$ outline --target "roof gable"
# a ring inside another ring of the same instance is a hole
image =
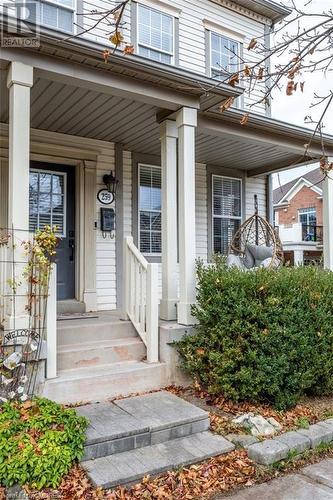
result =
[[[322,184],[324,177],[322,172],[320,168],[311,171],[306,174],[295,179],[277,188],[273,192],[273,205],[282,205],[289,202],[303,187],[307,187],[311,189],[320,196],[322,195]]]

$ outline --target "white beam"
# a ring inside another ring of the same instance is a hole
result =
[[[177,317],[177,311],[176,307],[178,291],[177,288],[178,275],[177,270],[178,237],[177,224],[177,145],[178,131],[175,121],[167,120],[160,125],[161,153],[162,179],[162,299],[160,305],[160,317],[165,320],[175,320]]]
[[[179,288],[180,298],[178,306],[178,323],[186,325],[194,324],[195,321],[191,313],[191,307],[194,303],[196,298],[196,280],[195,276],[196,242],[195,219],[195,130],[197,123],[197,110],[189,108],[182,108],[177,114],[177,124],[179,136],[178,144],[179,176]]]
[[[324,266],[325,268],[333,271],[333,174],[329,173],[323,182],[323,248]]]
[[[299,154],[303,156],[305,152],[304,145],[310,137],[299,138],[295,138],[291,135],[285,135],[278,133],[265,131],[262,127],[260,128],[252,126],[250,122],[245,126],[233,123],[227,123],[224,121],[213,118],[201,116],[198,120],[198,130],[207,135],[218,137],[231,137],[241,142],[255,143],[267,146],[279,147],[292,154]],[[312,154],[317,155],[319,159],[322,155],[322,148],[320,143],[315,144],[314,142],[309,146],[308,155]]]
[[[75,62],[57,59],[39,54],[27,53],[24,51],[1,48],[0,51],[0,58],[12,61],[19,61],[28,64],[32,64],[35,68],[35,75],[52,81],[56,81],[75,86],[89,89],[98,92],[130,99],[172,110],[178,110],[180,106],[190,106],[196,108],[200,108],[199,98],[173,89],[159,87],[146,81],[141,81],[138,79],[116,74],[107,70],[104,71],[99,68],[91,68]]]

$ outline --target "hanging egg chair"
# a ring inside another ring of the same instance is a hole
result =
[[[263,217],[258,214],[258,206],[257,195],[254,195],[255,213],[242,224],[233,237],[229,249],[227,263],[229,267],[237,267],[245,269],[258,268],[256,267],[277,268],[283,264],[283,253],[281,241],[274,227]]]

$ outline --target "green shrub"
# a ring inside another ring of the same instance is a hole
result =
[[[57,487],[63,477],[69,470],[74,460],[80,459],[83,453],[87,421],[84,417],[79,417],[73,409],[66,409],[60,405],[47,399],[35,398],[34,400],[23,403],[13,402],[7,402],[0,407],[0,485],[10,486],[16,483],[23,485],[28,484],[37,489],[44,487]]]
[[[197,304],[192,310],[199,323],[194,335],[186,337],[177,345],[183,360],[183,364],[188,373],[215,394],[219,392],[236,401],[245,400],[270,403],[281,409],[292,406],[303,394],[330,394],[333,386],[333,273],[316,267],[283,268],[278,270],[261,269],[245,272],[234,268],[227,269],[222,259],[217,258],[212,266],[206,267],[199,262],[197,268],[198,281]]]

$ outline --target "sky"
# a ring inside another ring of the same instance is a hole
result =
[[[311,114],[314,118],[322,112],[319,107],[310,110],[309,106],[313,101],[313,96],[314,92],[318,92],[322,95],[331,89],[333,90],[333,72],[326,77],[322,72],[318,73],[307,73],[303,75],[305,81],[303,94],[299,91],[292,96],[287,96],[284,90],[278,91],[274,94],[272,104],[272,117],[284,121],[296,124],[305,127],[310,125],[305,125],[304,120],[305,116]],[[312,166],[300,167],[279,173],[279,179],[277,174],[273,174],[273,187],[275,188],[305,173],[317,167],[317,164]],[[298,7],[307,11],[318,12],[326,11],[333,7],[333,0],[312,0],[311,4],[304,7],[306,0],[295,0]],[[326,120],[324,132],[333,134],[333,119],[329,124]],[[302,24],[305,27],[317,22],[316,18],[311,18],[310,22]]]

